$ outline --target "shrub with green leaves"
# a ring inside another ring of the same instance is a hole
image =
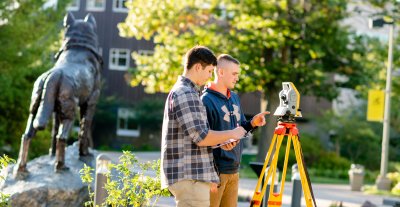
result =
[[[104,203],[99,206],[125,207],[123,206],[129,206],[139,207],[148,206],[153,206],[157,203],[159,196],[169,196],[169,193],[167,189],[161,190],[160,167],[160,160],[150,162],[142,163],[139,162],[135,155],[128,151],[124,151],[122,156],[119,159],[119,164],[110,164],[108,173],[106,173],[107,181],[104,187],[107,191],[108,195]],[[92,173],[94,169],[85,165],[83,169],[80,170],[82,182],[88,184],[88,188],[90,197],[90,201],[86,202],[84,206],[94,206],[94,192],[92,192],[90,186],[93,181]]]
[[[3,169],[7,167],[10,163],[14,163],[16,161],[6,156],[8,155],[2,155],[4,156],[0,156],[0,171],[1,173]],[[1,191],[0,194],[0,207],[8,207],[10,206],[9,201],[10,195],[6,194],[3,194]],[[4,180],[5,179],[0,173],[0,180]]]
[[[397,196],[400,196],[400,163],[398,162],[391,162],[393,163],[389,163],[391,169],[388,169],[392,171],[393,172],[388,173],[387,176],[391,181],[392,182],[392,186],[391,193]]]
[[[377,152],[380,152],[381,143],[380,141],[381,137],[379,133],[381,129],[377,123],[373,123],[366,121],[365,113],[362,107],[354,108],[355,107],[345,110],[339,115],[332,111],[327,111],[320,117],[318,117],[318,125],[320,136],[327,136],[329,132],[332,132],[330,139],[331,143],[336,145],[336,152],[338,156],[348,159],[351,163],[355,163],[364,165],[366,169],[374,170],[379,168],[380,156],[377,156]],[[336,164],[345,165],[346,161],[337,159],[335,160]],[[350,164],[346,167],[349,168]],[[327,156],[333,156],[332,154]]]

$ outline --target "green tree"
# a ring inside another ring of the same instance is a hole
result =
[[[13,157],[17,154],[21,136],[24,131],[28,114],[31,92],[35,79],[44,71],[50,69],[53,62],[52,57],[58,49],[61,37],[60,35],[62,17],[65,15],[65,7],[68,1],[59,1],[56,9],[53,7],[45,8],[43,6],[47,0],[23,0],[19,1],[11,0],[2,0],[0,4],[0,100],[0,153],[6,152]],[[50,136],[46,139],[50,140]]]
[[[293,81],[302,95],[307,93],[326,98],[333,99],[337,94],[337,83],[330,81],[332,72],[349,76],[349,81],[345,84],[350,88],[363,83],[365,75],[370,74],[361,67],[360,61],[367,51],[364,38],[351,33],[347,28],[340,26],[340,21],[347,16],[345,0],[332,1],[328,0],[317,1],[313,0],[297,1],[284,0],[270,1],[242,0],[243,1],[227,0],[190,1],[176,0],[167,1],[159,0],[153,0],[145,3],[137,1],[127,2],[129,12],[125,22],[119,24],[120,34],[125,37],[152,39],[156,44],[153,56],[141,56],[136,53],[132,54],[139,66],[133,70],[132,85],[143,84],[149,92],[160,91],[168,91],[182,70],[181,62],[183,53],[196,44],[206,45],[218,53],[228,53],[238,58],[242,63],[242,73],[238,89],[242,91],[252,91],[259,90],[263,92],[263,97],[268,103],[267,110],[273,112],[278,105],[278,93],[281,89],[281,81]],[[273,116],[269,116],[267,130],[263,129],[265,139],[260,139],[258,160],[264,159],[269,141],[273,132],[276,122]]]

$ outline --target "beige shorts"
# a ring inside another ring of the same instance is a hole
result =
[[[202,182],[203,181],[187,180],[182,180],[168,187],[169,191],[174,195],[176,204],[176,207],[209,207],[210,205],[210,183]]]

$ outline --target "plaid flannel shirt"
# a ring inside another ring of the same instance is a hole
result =
[[[200,90],[192,81],[185,77],[180,76],[168,96],[165,105],[162,132],[161,159],[161,187],[165,188],[181,180],[193,180],[218,183],[219,179],[214,167],[213,156],[211,147],[200,147],[195,144],[201,141],[207,136],[209,129],[207,118],[206,110],[200,98],[199,94]]]

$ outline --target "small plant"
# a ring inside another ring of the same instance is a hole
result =
[[[393,173],[388,173],[387,176],[391,181],[392,183],[392,187],[391,192],[393,195],[400,196],[400,172],[391,172]]]
[[[85,202],[85,207],[87,206],[92,207],[90,206],[94,206],[94,192],[92,192],[91,188],[91,184],[93,181],[92,172],[95,170],[89,166],[88,167],[85,163],[84,166],[85,167],[80,170],[81,178],[82,182],[88,184],[87,186],[89,194],[90,201]]]
[[[122,156],[119,158],[120,164],[110,164],[108,173],[106,174],[107,180],[104,187],[107,191],[108,195],[104,203],[99,206],[107,206],[109,205],[113,207],[122,206],[132,206],[136,207],[153,206],[157,203],[159,196],[169,196],[168,189],[161,190],[160,171],[160,160],[145,163],[141,163],[136,159],[135,155],[128,151],[124,151]],[[83,169],[80,170],[82,182],[88,184],[88,188],[90,197],[90,201],[86,202],[84,206],[94,206],[94,192],[91,191],[90,185],[93,181],[92,173],[93,169],[85,165]],[[147,175],[149,174],[156,174],[153,176]]]
[[[387,191],[383,190],[378,190],[376,185],[368,185],[364,186],[364,192],[370,194],[386,195],[395,196],[400,196],[400,163],[395,163],[391,162],[389,165],[389,170],[393,171],[386,174],[386,175],[389,180],[390,178],[391,184],[391,190]]]
[[[0,172],[5,168],[11,163],[15,163],[15,160],[14,160],[10,158],[6,155],[2,155],[4,156],[0,156]],[[3,194],[1,191],[0,194],[0,207],[7,207],[11,206],[9,202],[10,195],[6,194]],[[0,174],[0,180],[4,180],[5,178]]]

